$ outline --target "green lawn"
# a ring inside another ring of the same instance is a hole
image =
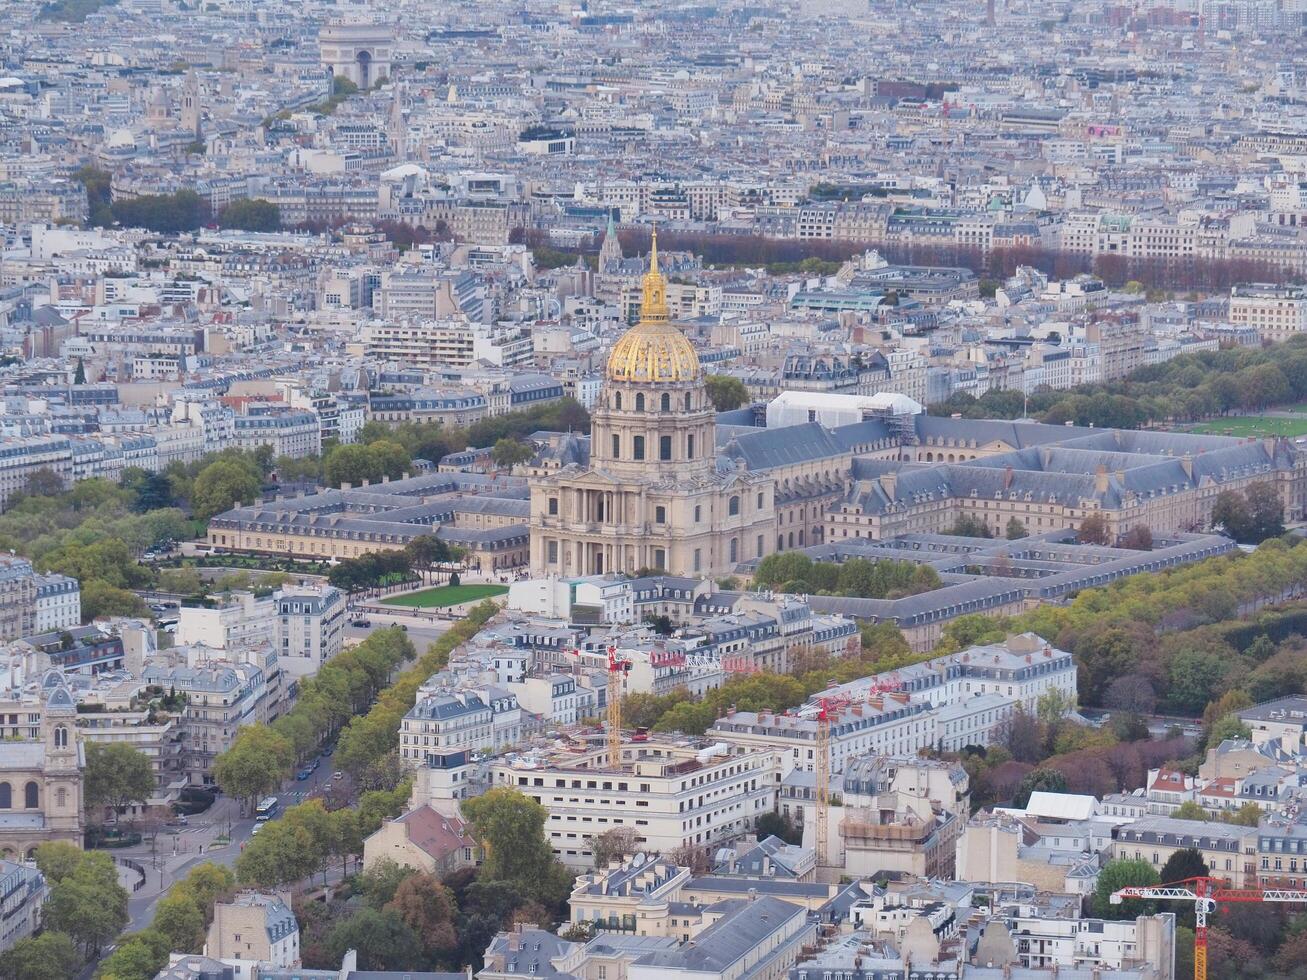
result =
[[[1192,431],[1205,434],[1229,435],[1242,437],[1253,436],[1261,437],[1270,435],[1293,438],[1307,435],[1307,418],[1268,417],[1264,416],[1239,416],[1212,420],[1194,427]]]
[[[502,585],[486,584],[461,584],[457,586],[443,586],[385,599],[382,604],[404,607],[434,608],[451,606],[508,593],[508,588]]]

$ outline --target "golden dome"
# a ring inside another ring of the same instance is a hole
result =
[[[623,334],[615,345],[608,361],[608,379],[614,382],[657,382],[672,383],[694,381],[700,379],[701,369],[697,355],[689,340],[673,325],[665,321],[643,321]]]
[[[670,323],[666,294],[666,281],[658,267],[656,235],[655,230],[651,249],[650,268],[644,279],[640,322],[624,334],[615,345],[608,361],[608,379],[614,382],[653,382],[674,383],[696,381],[701,377],[701,367],[693,346],[681,331]]]

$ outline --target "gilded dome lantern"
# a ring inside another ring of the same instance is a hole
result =
[[[639,323],[624,334],[615,345],[608,361],[608,380],[620,383],[665,383],[682,384],[701,380],[701,368],[694,347],[681,331],[671,324],[667,299],[667,283],[658,266],[656,230],[653,235],[649,271],[643,279],[641,317]]]

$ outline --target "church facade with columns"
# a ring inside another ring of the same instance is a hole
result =
[[[776,541],[775,481],[717,453],[714,410],[695,348],[669,318],[666,281],[658,268],[656,236],[649,271],[643,281],[640,321],[618,340],[608,360],[605,383],[593,410],[589,465],[573,464],[535,480],[531,488],[530,547],[532,574],[564,577],[658,569],[674,575],[729,575],[737,563],[771,553]]]

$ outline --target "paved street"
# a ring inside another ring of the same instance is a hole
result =
[[[370,621],[372,626],[368,628],[355,627],[351,625],[347,627],[346,636],[348,640],[363,640],[372,630],[395,624],[402,624],[408,627],[407,632],[419,655],[425,653],[427,646],[450,628],[456,620],[431,620],[393,611],[375,612],[370,609],[353,613],[352,618],[364,617]]]
[[[171,828],[158,835],[156,842],[114,852],[114,857],[131,859],[146,867],[145,884],[132,894],[129,903],[130,922],[127,931],[134,931],[150,925],[158,901],[173,883],[186,875],[193,866],[209,861],[227,866],[233,866],[245,843],[250,839],[255,823],[253,816],[240,817],[236,800],[221,796],[207,812],[190,818],[186,828]],[[324,758],[316,771],[303,781],[289,779],[277,795],[283,809],[320,793],[331,779],[333,771],[331,758]],[[214,842],[223,834],[229,834],[231,843],[219,844]]]

